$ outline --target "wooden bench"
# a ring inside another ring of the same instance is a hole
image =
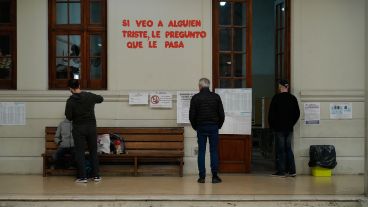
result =
[[[137,176],[143,174],[160,174],[177,174],[183,176],[184,139],[184,131],[183,127],[97,127],[97,134],[109,134],[113,133],[118,134],[124,139],[126,148],[126,154],[99,154],[100,172],[102,175],[113,174],[129,174]],[[56,127],[45,127],[45,153],[42,154],[43,160],[43,176],[52,175],[72,175],[76,173],[76,169],[55,169],[52,167],[53,161],[52,156],[58,148],[54,142]]]

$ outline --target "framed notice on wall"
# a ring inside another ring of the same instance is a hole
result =
[[[252,89],[248,88],[230,89],[224,89],[218,88],[214,91],[220,95],[223,103],[225,114],[225,121],[223,126],[220,130],[220,134],[236,134],[249,135],[251,134],[252,114]]]
[[[0,102],[0,125],[25,125],[26,120],[25,118],[26,114],[25,103],[13,102]]]

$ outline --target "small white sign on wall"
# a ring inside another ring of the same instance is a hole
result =
[[[306,102],[308,103],[304,103],[304,123],[307,125],[319,125],[320,123],[320,103],[318,102]]]
[[[129,105],[147,105],[148,103],[148,92],[130,92],[129,95]]]
[[[192,96],[199,92],[197,91],[177,91],[177,123],[181,123],[186,124],[190,123],[189,116],[190,103]]]
[[[164,91],[159,91],[157,92],[151,92],[150,95],[150,107],[153,108],[172,108],[172,95],[170,92]]]
[[[330,103],[330,119],[352,119],[352,103]]]

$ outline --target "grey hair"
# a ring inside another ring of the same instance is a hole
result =
[[[206,78],[201,78],[199,81],[199,86],[209,88],[210,84],[210,80]]]

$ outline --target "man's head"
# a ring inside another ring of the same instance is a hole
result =
[[[279,85],[279,91],[282,92],[288,92],[289,88],[289,82],[286,80],[281,79],[281,81],[280,79],[278,83]]]
[[[201,90],[203,88],[209,88],[210,84],[210,80],[206,78],[201,78],[199,81],[199,89]]]
[[[68,86],[70,89],[71,93],[78,93],[79,90],[80,92],[80,84],[78,79],[70,79],[68,82]]]

